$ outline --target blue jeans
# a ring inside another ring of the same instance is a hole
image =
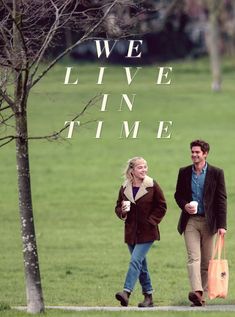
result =
[[[131,259],[129,264],[129,268],[127,273],[126,278],[124,285],[124,290],[128,292],[132,292],[136,283],[138,279],[142,287],[142,292],[145,293],[150,294],[154,291],[153,290],[151,283],[150,276],[148,271],[147,264],[146,255],[153,243],[153,241],[145,243],[132,245],[128,245],[129,250],[131,254]]]

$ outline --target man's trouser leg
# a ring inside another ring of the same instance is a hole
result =
[[[203,291],[201,277],[201,255],[200,246],[201,236],[199,228],[199,223],[196,218],[195,215],[194,217],[190,217],[190,218],[187,224],[184,234],[185,241],[188,257],[187,266],[189,279],[192,291]]]
[[[184,233],[186,247],[188,256],[188,263],[187,263],[189,278],[191,286],[192,291],[207,291],[207,278],[208,266],[213,246],[213,238],[214,236],[209,233],[205,218],[198,216],[192,216],[189,220]]]

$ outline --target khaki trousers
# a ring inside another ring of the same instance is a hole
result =
[[[211,260],[212,253],[214,236],[209,231],[206,222],[205,217],[197,216],[191,216],[187,224],[184,234],[185,242],[188,256],[188,260],[187,264],[189,279],[191,286],[192,291],[200,291],[207,292],[208,268],[210,258]]]

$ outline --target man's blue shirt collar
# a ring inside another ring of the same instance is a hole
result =
[[[208,165],[207,166],[207,162],[205,162],[205,164],[201,172],[201,174],[204,173],[202,174],[206,173]],[[192,169],[193,173],[196,173],[194,165],[192,165]]]

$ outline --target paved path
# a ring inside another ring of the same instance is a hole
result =
[[[105,307],[107,306],[101,307],[96,306],[94,307],[90,307],[68,306],[46,306],[46,309],[58,309],[72,311],[226,311],[224,312],[234,311],[235,313],[235,305],[207,305],[209,306],[201,307],[179,306],[158,306],[150,308],[140,308],[132,306],[126,307]],[[20,306],[16,307],[12,307],[15,309],[20,310],[26,310],[26,307]]]

